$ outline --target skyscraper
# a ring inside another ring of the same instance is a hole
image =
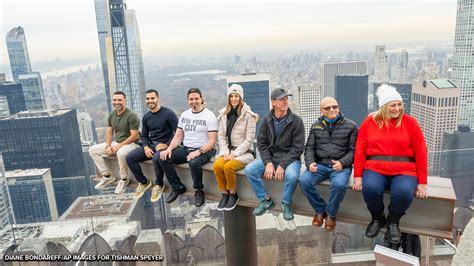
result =
[[[107,0],[95,0],[96,19],[97,25],[99,43],[100,51],[101,63],[103,75],[105,92],[109,114],[112,110],[111,95],[115,92],[115,88],[112,85],[110,81],[111,78],[115,78],[115,75],[111,76],[109,74],[111,71],[114,72],[114,66],[113,55],[108,54],[108,50],[112,50],[110,18],[108,2]],[[111,82],[114,84],[116,82]]]
[[[374,64],[374,74],[373,81],[378,82],[387,82],[389,81],[388,72],[388,60],[387,56],[385,52],[385,45],[378,45],[375,47]]]
[[[13,211],[15,222],[19,224],[41,222],[54,221],[58,219],[58,214],[56,206],[56,202],[50,169],[29,169],[27,170],[17,170],[5,172],[5,176]]]
[[[340,110],[346,118],[353,120],[359,127],[367,115],[368,111],[368,75],[337,75],[335,78],[335,98],[340,106]]]
[[[456,206],[469,206],[472,204],[474,185],[472,174],[474,167],[472,163],[472,159],[474,156],[474,132],[467,126],[458,126],[458,130],[445,132],[443,135],[442,146],[440,172],[440,176],[451,178],[457,196]]]
[[[411,115],[417,119],[423,131],[425,139],[427,143],[428,151],[428,171],[430,175],[439,175],[442,139],[444,131],[451,131],[456,129],[457,125],[457,112],[459,97],[459,88],[451,81],[447,79],[438,79],[436,80],[429,80],[419,81],[413,84],[412,92]]]
[[[33,72],[28,74],[21,74],[18,79],[18,82],[22,85],[25,98],[26,106],[28,110],[42,110],[46,109],[46,104],[41,75],[37,72]]]
[[[452,79],[460,89],[458,124],[467,125],[474,128],[474,70],[471,65],[474,64],[474,48],[472,45],[472,40],[474,36],[473,5],[472,1],[466,0],[458,0],[457,9],[456,26],[455,31],[454,50],[452,64]]]
[[[87,112],[78,112],[77,116],[81,139],[81,143],[96,143],[98,142],[97,135],[94,122],[90,116]]]
[[[0,231],[1,231],[10,224],[13,224],[14,222],[12,209],[10,199],[8,192],[7,183],[3,173],[0,172]]]
[[[10,82],[5,82],[7,83],[0,84],[0,96],[4,96],[7,98],[9,110],[10,114],[14,114],[22,111],[26,111],[27,110],[25,97],[23,90],[23,88],[21,84],[12,83]]]
[[[0,95],[0,118],[9,116],[10,115],[10,111],[9,109],[7,96]]]
[[[6,170],[41,168],[51,168],[51,174],[53,178],[62,177],[79,176],[83,176],[84,164],[81,146],[80,136],[75,109],[65,109],[61,110],[33,111],[25,111],[0,119],[0,150],[2,151]]]
[[[334,97],[334,84],[336,75],[350,75],[355,74],[360,75],[364,75],[368,74],[367,69],[367,61],[351,61],[349,62],[330,62],[320,63],[320,75],[321,83],[322,87],[323,97]]]
[[[75,177],[69,177],[53,178],[52,181],[55,193],[55,198],[59,200],[57,200],[57,210],[60,217],[71,205],[77,198],[84,196],[89,196],[88,191],[87,184],[85,176],[77,176]]]
[[[398,82],[401,83],[406,83],[408,78],[408,53],[406,49],[404,49],[401,51],[401,55],[399,63],[400,63],[399,68],[399,73]]]
[[[319,108],[319,104],[322,98],[321,88],[320,84],[312,83],[308,83],[304,84],[299,84],[297,87],[298,92],[297,95],[297,100],[298,112],[304,123],[305,131],[305,140],[308,137],[311,125],[317,120],[320,115]]]
[[[234,84],[237,84],[243,87],[244,95],[244,101],[251,107],[252,111],[258,114],[259,116],[257,123],[256,133],[258,134],[260,128],[261,122],[268,113],[271,108],[270,99],[270,74],[264,74],[248,73],[250,74],[235,75],[227,76],[227,87],[228,87]]]
[[[13,81],[18,82],[19,75],[23,74],[27,74],[32,71],[30,61],[26,39],[25,33],[23,28],[20,26],[10,30],[6,36],[6,41],[9,58],[12,73]]]
[[[134,10],[127,10],[123,0],[111,0],[109,5],[114,60],[116,84],[116,89],[124,92],[127,96],[127,101],[128,107],[137,113],[141,117],[145,113],[143,101],[145,92],[145,84],[143,64],[141,49],[140,35]]]

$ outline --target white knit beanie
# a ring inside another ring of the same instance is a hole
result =
[[[387,84],[382,84],[382,85],[378,87],[376,94],[378,98],[378,103],[379,107],[381,107],[385,104],[389,102],[397,100],[402,101],[402,97],[401,96],[396,90],[396,88]]]
[[[234,84],[230,86],[227,91],[227,97],[231,96],[230,95],[230,94],[235,93],[239,94],[240,97],[243,101],[244,95],[243,90],[242,86],[241,86],[237,84]]]

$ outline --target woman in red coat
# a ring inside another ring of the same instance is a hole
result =
[[[377,94],[379,102],[379,110],[368,115],[360,127],[356,147],[354,162],[354,190],[361,190],[368,209],[372,215],[372,219],[366,230],[366,236],[373,238],[377,236],[381,228],[387,224],[387,236],[389,241],[395,244],[400,242],[399,220],[412,203],[414,195],[418,198],[427,198],[427,148],[423,133],[416,120],[412,117],[404,113],[403,104],[401,96],[394,87],[384,84],[378,88]],[[391,198],[387,217],[385,217],[383,195],[386,190],[390,191]]]

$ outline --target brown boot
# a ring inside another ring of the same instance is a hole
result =
[[[312,225],[313,223],[313,226],[317,227],[321,227],[323,225],[324,221],[324,220],[327,216],[326,212],[325,212],[321,214],[315,214],[313,218]]]
[[[333,231],[336,225],[336,219],[329,216],[328,216],[325,223],[325,229],[328,231]]]

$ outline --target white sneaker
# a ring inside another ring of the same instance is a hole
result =
[[[157,202],[161,197],[165,188],[165,187],[164,183],[163,186],[155,185],[153,186],[152,193],[150,200],[152,202]]]
[[[123,194],[126,190],[127,187],[129,183],[129,180],[128,179],[124,180],[123,179],[119,180],[116,188],[114,193],[117,194]]]
[[[148,183],[144,185],[144,184],[139,183],[133,195],[134,200],[135,199],[137,199],[141,198],[146,191],[147,190],[152,186],[152,182],[150,181],[148,181]]]
[[[108,185],[116,181],[116,178],[113,176],[108,177],[108,178],[104,176],[104,177],[101,178],[99,183],[95,186],[95,189],[100,190],[104,188]]]

